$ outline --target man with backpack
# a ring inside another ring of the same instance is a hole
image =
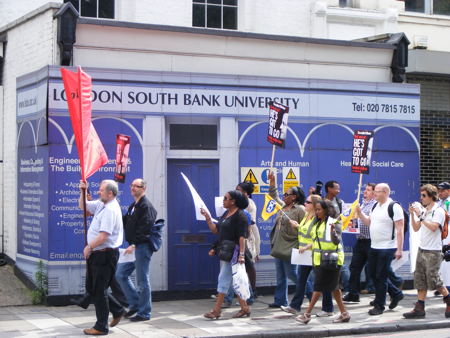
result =
[[[151,315],[151,290],[149,278],[150,261],[154,250],[149,237],[153,229],[157,213],[154,207],[145,195],[147,184],[143,179],[138,178],[134,180],[130,186],[132,195],[135,201],[129,207],[123,221],[124,226],[125,238],[129,245],[124,254],[135,252],[135,262],[124,263],[119,265],[116,273],[116,277],[129,303],[129,310],[124,316],[134,322],[149,320]],[[137,288],[135,288],[129,277],[136,269],[136,274]]]
[[[450,319],[450,298],[449,293],[444,285],[439,273],[439,269],[442,261],[442,237],[443,227],[447,225],[445,211],[436,203],[438,192],[435,186],[427,184],[420,188],[420,197],[423,208],[417,205],[410,205],[409,210],[412,216],[412,226],[415,232],[421,229],[419,246],[414,274],[414,286],[418,293],[418,299],[413,310],[402,315],[408,319],[416,319],[425,317],[425,302],[427,290],[437,290],[444,296],[443,300],[446,305],[445,317]]]
[[[374,192],[376,203],[373,208],[370,215],[365,215],[357,205],[356,211],[357,215],[370,230],[371,246],[369,254],[369,265],[370,273],[375,285],[375,299],[373,303],[374,308],[367,312],[371,315],[380,315],[384,312],[386,299],[386,290],[391,297],[390,309],[394,309],[404,297],[402,291],[393,284],[388,278],[388,270],[394,257],[399,260],[403,254],[404,228],[404,213],[401,206],[390,198],[390,187],[385,183],[381,183],[376,185]],[[389,214],[392,208],[392,216]]]

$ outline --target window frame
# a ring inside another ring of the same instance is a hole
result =
[[[236,0],[236,5],[232,5],[224,4],[224,0],[220,0],[220,4],[208,3],[208,0],[192,0],[192,27],[212,29],[229,30],[238,30],[239,16],[239,0]],[[213,6],[220,7],[220,27],[208,27],[207,22],[208,24],[208,6]],[[236,28],[224,28],[224,7],[229,8],[236,8],[236,19],[235,24]],[[203,6],[204,10],[203,26],[194,26],[194,6]]]
[[[99,17],[99,1],[101,0],[95,0],[96,2],[96,15],[95,17],[87,16],[83,16],[81,13],[82,1],[84,0],[74,0],[78,2],[78,11],[80,15],[80,17],[88,18],[92,18],[108,20],[113,20],[116,18],[117,8],[116,9],[117,1],[115,0],[110,0],[113,1],[113,16],[112,18],[104,17]],[[64,0],[64,3],[71,2],[73,2],[70,0]]]
[[[406,0],[404,0],[405,2],[405,13],[420,14],[426,15],[441,16],[450,16],[450,12],[447,14],[438,14],[434,13],[434,0],[423,0],[424,2],[424,10],[423,12],[419,11],[412,11],[406,10]]]

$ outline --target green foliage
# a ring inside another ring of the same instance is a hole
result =
[[[48,287],[48,278],[46,269],[43,262],[40,260],[38,264],[36,274],[35,272],[35,277],[36,289],[31,291],[31,296],[32,304],[36,305],[39,304],[43,304],[45,300],[45,296],[47,295]]]

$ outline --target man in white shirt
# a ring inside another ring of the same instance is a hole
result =
[[[356,209],[356,213],[361,220],[370,230],[371,246],[369,254],[369,263],[370,273],[375,285],[375,299],[373,302],[374,308],[367,312],[371,315],[381,315],[384,311],[387,291],[391,297],[390,309],[395,308],[400,300],[404,297],[402,291],[393,284],[388,278],[388,270],[394,257],[399,260],[403,255],[404,219],[403,211],[400,205],[396,203],[389,197],[390,193],[390,187],[385,183],[376,184],[375,191],[375,199],[377,202],[374,206],[370,215],[365,215],[361,210],[359,206]],[[389,213],[389,207],[392,207],[392,219]]]
[[[421,202],[425,209],[418,206],[409,205],[409,212],[413,215],[412,220],[412,226],[415,232],[420,231],[420,240],[415,269],[414,276],[414,286],[417,290],[418,294],[418,299],[413,310],[402,315],[406,318],[410,319],[425,318],[425,302],[427,290],[436,290],[444,296],[444,302],[446,305],[445,317],[450,319],[450,300],[449,293],[444,285],[439,273],[439,268],[442,261],[442,253],[441,228],[445,220],[445,211],[436,203],[438,191],[434,185],[426,184],[420,188]]]
[[[111,180],[103,180],[98,191],[100,199],[93,201],[86,201],[86,209],[89,213],[93,214],[93,218],[89,227],[87,235],[87,244],[83,251],[84,256],[87,262],[86,291],[92,296],[96,312],[97,321],[93,327],[82,331],[87,335],[107,335],[109,331],[108,324],[108,315],[110,311],[113,315],[113,319],[110,324],[111,327],[117,325],[125,313],[123,307],[113,298],[108,299],[108,295],[107,291],[113,279],[115,272],[119,255],[119,247],[123,241],[123,230],[122,215],[120,206],[116,199],[118,192],[117,183]],[[79,205],[80,209],[84,210],[82,195],[80,192]],[[80,181],[80,190],[87,188],[87,183]]]

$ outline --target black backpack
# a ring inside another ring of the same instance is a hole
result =
[[[149,240],[150,249],[154,252],[158,251],[160,248],[162,244],[162,230],[165,225],[165,221],[163,219],[159,219],[157,220],[156,220],[150,231],[150,233],[147,237]]]
[[[392,241],[395,237],[395,223],[393,219],[394,215],[394,213],[393,208],[396,203],[400,205],[401,207],[401,204],[397,201],[391,201],[388,206],[388,214],[390,218],[391,218],[393,222],[392,239]],[[405,235],[408,230],[409,226],[409,215],[403,207],[402,208],[404,219],[404,233]],[[377,201],[373,206],[372,208],[372,212],[374,210],[378,203]]]

